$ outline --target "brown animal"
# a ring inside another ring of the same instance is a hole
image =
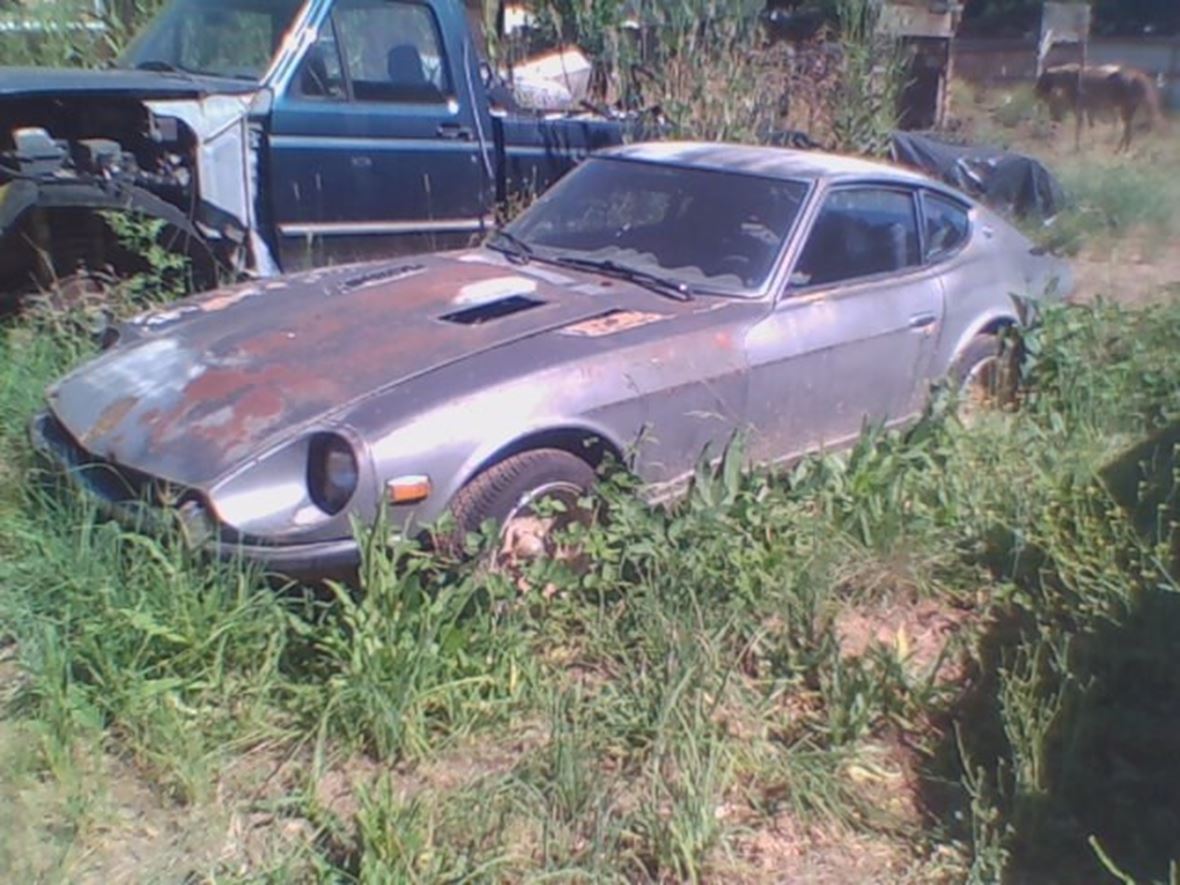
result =
[[[1120,150],[1130,148],[1135,118],[1141,107],[1145,110],[1151,128],[1167,128],[1167,122],[1162,110],[1158,91],[1152,77],[1140,70],[1122,65],[1105,65],[1094,67],[1087,67],[1081,72],[1082,108],[1088,122],[1092,126],[1097,115],[1115,114],[1123,123],[1123,133],[1118,146]],[[1076,114],[1079,78],[1079,64],[1066,64],[1047,68],[1038,78],[1035,89],[1037,97],[1048,104],[1053,119],[1059,121],[1072,109]]]

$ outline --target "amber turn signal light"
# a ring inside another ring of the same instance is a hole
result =
[[[386,482],[387,498],[389,503],[399,505],[416,503],[426,499],[432,493],[432,485],[429,477],[424,475],[409,475],[394,478]]]

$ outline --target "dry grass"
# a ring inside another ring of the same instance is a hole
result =
[[[1075,145],[1073,122],[1053,124],[1025,88],[982,90],[959,81],[953,90],[953,117],[965,138],[1002,144],[1037,157],[1060,177],[1065,187],[1081,204],[1077,213],[1059,220],[1059,225],[1076,227],[1081,246],[1074,258],[1078,287],[1077,299],[1086,302],[1099,298],[1135,305],[1170,297],[1180,282],[1180,213],[1174,208],[1180,204],[1180,141],[1174,128],[1169,132],[1151,131],[1141,125],[1129,152],[1116,151],[1122,123],[1106,119],[1085,130],[1080,150]]]

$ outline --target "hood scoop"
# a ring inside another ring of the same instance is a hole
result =
[[[473,326],[496,320],[539,307],[546,303],[540,299],[523,295],[515,295],[482,303],[443,315],[438,318],[442,321],[465,326]]]

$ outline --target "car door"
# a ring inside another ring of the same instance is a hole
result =
[[[486,222],[491,182],[485,168],[467,73],[467,51],[444,40],[444,34],[465,33],[460,5],[407,0],[336,0],[275,105],[271,116],[269,166],[274,221],[283,268],[462,245],[481,232]]]
[[[751,374],[750,415],[753,455],[766,461],[787,458],[817,447],[838,447],[856,437],[867,423],[893,424],[919,411],[943,313],[943,290],[936,271],[923,266],[916,194],[910,188],[860,183],[831,189],[826,193],[775,307],[751,332],[746,342]]]

